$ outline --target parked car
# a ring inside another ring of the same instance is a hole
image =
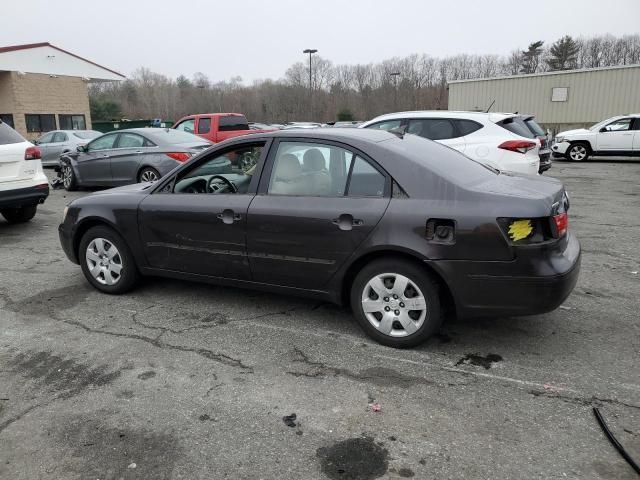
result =
[[[501,174],[453,150],[415,135],[400,135],[375,129],[328,129],[284,130],[233,139],[198,155],[155,184],[139,184],[103,191],[70,202],[59,230],[61,242],[68,258],[79,264],[88,282],[103,293],[121,294],[135,287],[140,275],[156,275],[309,296],[333,302],[349,302],[361,327],[378,342],[399,348],[419,344],[439,329],[445,308],[463,316],[490,315],[525,315],[549,311],[561,304],[575,286],[579,271],[580,245],[568,228],[568,198],[560,181],[550,178]],[[252,162],[233,162],[233,173],[211,174],[210,166],[225,158],[252,158]]]
[[[181,131],[194,134],[213,143],[218,143],[234,137],[274,130],[272,128],[264,130],[258,129],[251,129],[245,116],[237,113],[210,113],[206,114],[189,115],[178,120],[172,128]]]
[[[76,151],[77,146],[82,145],[86,145],[89,141],[104,134],[94,130],[54,130],[43,135],[33,143],[38,146],[41,153],[42,166],[58,166],[60,156],[64,153]]]
[[[71,191],[80,187],[95,186],[117,186],[140,182],[151,182],[155,181],[202,150],[212,146],[210,142],[189,133],[169,129],[147,128],[138,128],[116,131],[107,133],[91,141],[85,146],[78,146],[75,152],[67,152],[60,157],[59,173],[62,178],[64,188]]]
[[[365,122],[359,121],[337,121],[335,122],[329,122],[328,121],[327,126],[333,127],[344,128],[356,128]]]
[[[520,117],[523,121],[533,136],[535,136],[540,142],[539,158],[540,160],[539,173],[541,174],[550,169],[552,165],[550,145],[546,133],[535,120],[534,115],[520,115]]]
[[[462,152],[467,156],[484,164],[500,170],[528,174],[538,174],[540,141],[532,137],[528,128],[517,114],[497,113],[438,111],[416,111],[382,115],[362,124],[359,128],[370,128],[386,130],[400,128],[407,132],[433,140]]]
[[[561,132],[556,135],[555,142],[552,148],[555,157],[564,157],[568,160],[575,161],[585,161],[592,155],[603,156],[619,156],[636,157],[640,156],[640,113],[613,117],[598,123],[587,129],[578,129]]]
[[[322,127],[322,124],[314,122],[287,122],[283,128],[283,129],[287,130],[288,129],[302,129],[317,128]]]
[[[249,126],[250,130],[257,130],[266,131],[277,130],[281,128],[282,127],[276,124],[269,124],[253,122],[249,122]]]
[[[21,223],[31,220],[36,214],[37,206],[45,201],[49,194],[49,183],[43,172],[39,149],[25,139],[8,125],[0,119],[0,214],[10,223]]]

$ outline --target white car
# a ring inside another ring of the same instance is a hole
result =
[[[605,156],[640,156],[640,113],[617,116],[607,119],[596,124],[587,129],[578,129],[557,133],[552,149],[554,156],[564,156],[567,160],[578,161],[585,161],[590,155]]]
[[[28,221],[35,216],[37,205],[43,203],[49,194],[49,184],[42,167],[39,149],[25,139],[8,125],[0,120],[0,214],[10,223],[20,223]]]
[[[518,114],[499,113],[441,111],[415,111],[386,114],[364,123],[358,128],[375,128],[387,130],[403,127],[405,132],[422,136],[455,149],[479,162],[500,170],[535,175],[539,172],[539,158],[540,140],[533,135]]]

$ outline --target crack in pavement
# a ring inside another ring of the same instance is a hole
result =
[[[590,396],[592,398],[576,396],[569,396],[563,395],[557,392],[550,391],[530,390],[527,392],[535,397],[555,399],[568,403],[591,407],[592,406],[600,406],[603,404],[607,404],[621,406],[636,409],[640,409],[640,405],[629,404],[615,399],[603,398],[595,396]]]

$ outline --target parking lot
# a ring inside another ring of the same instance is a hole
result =
[[[592,406],[599,406],[613,431],[635,459],[640,460],[640,247],[640,162],[592,161],[584,163],[556,162],[549,174],[564,180],[571,196],[570,228],[577,233],[583,248],[581,277],[572,295],[559,310],[535,317],[447,321],[435,339],[413,350],[393,350],[370,341],[344,308],[290,297],[162,279],[149,279],[133,293],[118,297],[102,295],[87,285],[78,266],[70,263],[61,251],[56,231],[66,202],[88,193],[55,190],[30,223],[13,226],[0,222],[0,478],[29,479],[209,478],[356,479],[389,478],[637,478],[632,469],[611,446],[593,417]],[[282,418],[295,413],[288,426]]]

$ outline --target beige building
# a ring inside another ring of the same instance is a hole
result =
[[[32,140],[51,130],[91,129],[91,123],[88,92],[88,84],[92,82],[117,81],[124,79],[123,75],[47,43],[12,46],[0,48],[0,119],[13,127],[27,139]]]
[[[544,73],[449,82],[449,110],[468,110],[483,111],[490,107],[492,112],[516,112],[535,115],[537,122],[555,132],[569,129],[586,127],[613,116],[640,112],[640,65],[623,66]]]

